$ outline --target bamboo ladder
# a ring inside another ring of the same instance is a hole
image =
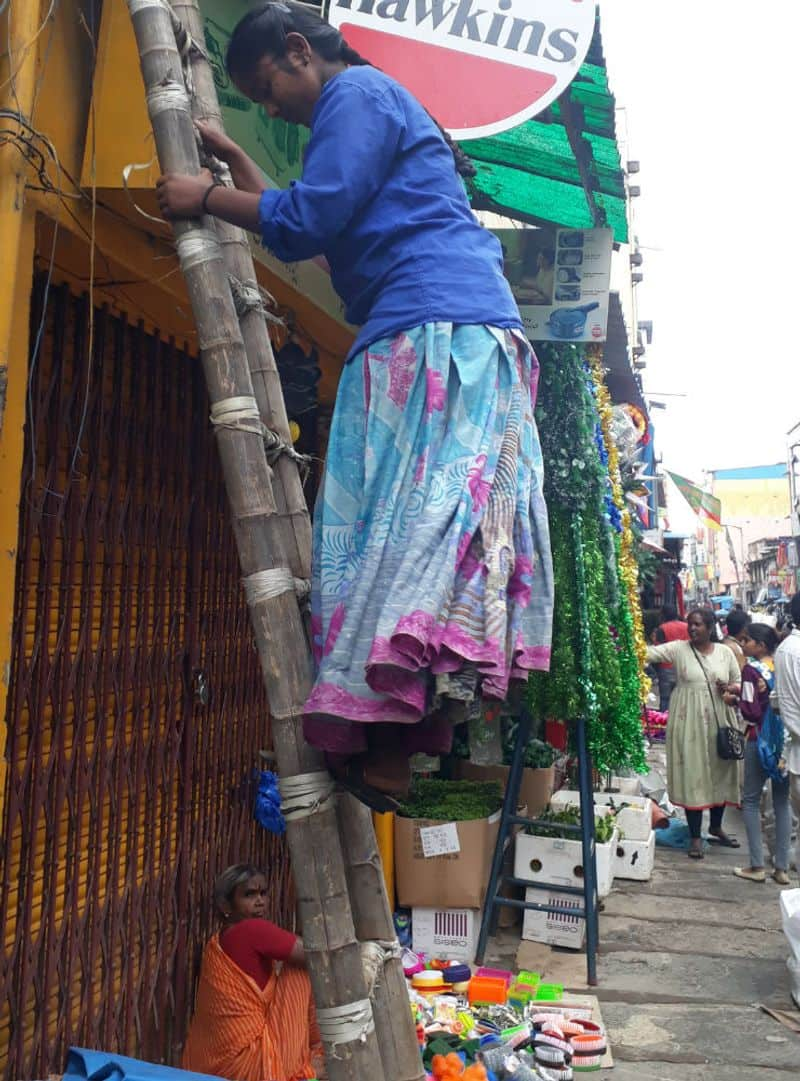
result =
[[[209,217],[173,223],[177,247],[197,326],[202,360],[252,623],[268,695],[303,935],[331,1081],[420,1081],[424,1078],[370,813],[350,796],[335,795],[321,755],[303,741],[301,711],[312,682],[311,652],[295,590],[309,578],[311,548],[309,518],[290,438],[284,403],[246,234],[239,229]],[[127,0],[138,46],[149,111],[162,171],[196,174],[201,166],[192,119],[202,119],[223,127],[211,66],[201,46],[204,25],[196,0]],[[369,953],[376,979],[366,980],[361,955]]]

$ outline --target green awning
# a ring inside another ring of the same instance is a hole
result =
[[[625,185],[615,127],[615,100],[609,89],[598,19],[594,39],[586,60],[572,84],[553,106],[539,116],[497,136],[461,142],[463,147],[475,163],[479,173],[473,182],[472,206],[536,224],[551,223],[580,229],[605,224],[612,228],[616,242],[627,242],[628,234]]]

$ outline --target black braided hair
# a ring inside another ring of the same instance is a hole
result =
[[[246,77],[253,72],[261,58],[267,54],[279,58],[286,54],[286,36],[292,32],[301,34],[321,57],[328,62],[341,61],[350,66],[372,66],[369,60],[364,58],[348,44],[339,31],[310,9],[290,0],[269,0],[243,17],[233,31],[226,55],[226,67],[232,78]],[[466,179],[474,177],[477,171],[471,159],[429,112],[428,114],[452,152],[457,173]]]

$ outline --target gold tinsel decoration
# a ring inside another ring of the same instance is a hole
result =
[[[622,523],[619,554],[619,573],[626,590],[633,623],[635,645],[639,671],[642,702],[646,702],[648,681],[645,675],[647,660],[647,650],[638,585],[638,568],[634,553],[634,536],[629,512],[622,487],[618,450],[612,436],[612,406],[610,394],[604,380],[604,369],[602,361],[602,346],[592,344],[587,351],[596,394],[597,405],[603,438],[607,453],[612,496],[614,503],[620,512]]]

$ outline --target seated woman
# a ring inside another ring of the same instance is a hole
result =
[[[249,863],[229,866],[216,880],[214,894],[216,906],[225,925],[211,938],[204,952],[194,1015],[183,1054],[182,1067],[195,1072],[216,1075],[234,1081],[302,1081],[317,1077],[322,1058],[309,978],[305,966],[302,940],[266,920],[267,882],[265,875]]]

